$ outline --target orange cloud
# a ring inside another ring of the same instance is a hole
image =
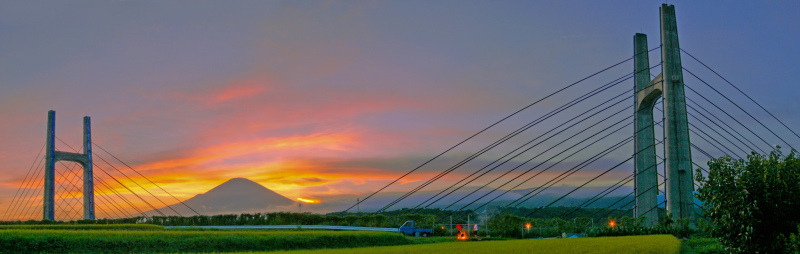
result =
[[[223,102],[227,101],[255,96],[267,89],[265,89],[264,83],[259,80],[250,79],[248,80],[244,80],[231,82],[219,91],[215,91],[212,97],[212,102]]]
[[[222,145],[203,148],[187,152],[194,156],[164,160],[149,163],[137,166],[145,170],[152,170],[182,168],[190,167],[237,157],[267,152],[268,151],[282,151],[295,149],[312,150],[329,150],[338,151],[347,150],[349,146],[353,145],[356,138],[350,133],[317,133],[309,135],[281,138],[265,138],[249,141],[227,143]]]

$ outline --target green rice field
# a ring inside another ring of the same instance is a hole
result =
[[[650,235],[648,236],[602,237],[592,238],[550,239],[523,240],[452,242],[384,247],[373,247],[342,249],[313,250],[268,252],[276,254],[319,254],[323,253],[338,254],[384,253],[468,253],[472,254],[479,253],[501,253],[505,254],[516,253],[637,253],[646,253],[667,254],[680,253],[681,244],[679,240],[671,235]]]
[[[215,253],[228,252],[251,253],[290,253],[294,254],[315,253],[341,253],[345,254],[376,253],[552,253],[681,253],[681,242],[672,235],[663,235],[558,239],[503,240],[459,241],[452,237],[411,238],[395,233],[355,231],[294,230],[208,230],[186,229],[174,230],[152,225],[93,225],[60,224],[56,225],[0,225],[0,253]]]
[[[215,231],[169,230],[79,230],[27,229],[0,229],[0,253],[165,253],[218,252],[257,251],[292,250],[330,248],[355,248],[369,246],[381,246],[411,244],[410,238],[394,233],[350,231],[308,231],[286,230],[219,230]]]

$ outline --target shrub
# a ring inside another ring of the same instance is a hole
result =
[[[800,202],[797,198],[800,194],[800,160],[794,150],[787,156],[783,157],[778,149],[767,156],[754,153],[745,159],[734,160],[727,156],[709,161],[709,173],[707,179],[698,168],[695,179],[701,184],[697,196],[703,202],[706,214],[714,225],[713,233],[730,252],[753,253],[777,253],[797,251],[796,239],[800,222]]]

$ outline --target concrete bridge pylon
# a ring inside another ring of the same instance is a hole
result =
[[[44,195],[43,200],[43,220],[55,220],[55,163],[59,161],[69,161],[79,163],[83,168],[83,219],[87,219],[91,220],[95,219],[95,210],[93,176],[92,150],[90,116],[85,116],[83,120],[83,153],[74,153],[58,151],[55,150],[55,111],[49,110],[48,114],[45,168]]]
[[[666,206],[667,210],[675,218],[694,220],[693,196],[694,186],[687,114],[683,77],[674,5],[663,4],[660,8],[662,73],[651,81],[650,77],[647,40],[646,34],[635,34],[634,39],[635,106],[636,110],[635,119],[635,187],[636,203],[634,216],[644,218],[645,225],[651,226],[657,224],[658,216],[656,212],[658,187],[656,167],[657,163],[655,149],[653,108],[659,97],[663,96],[665,158]]]

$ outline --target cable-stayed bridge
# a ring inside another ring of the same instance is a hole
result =
[[[611,65],[542,97],[460,142],[408,172],[350,207],[346,211],[360,205],[460,146],[527,111],[534,111],[538,107],[556,106],[549,112],[543,112],[492,142],[488,142],[456,163],[423,181],[393,200],[382,205],[378,212],[405,207],[414,209],[439,208],[456,211],[483,209],[493,202],[515,196],[501,207],[528,207],[537,196],[560,183],[578,182],[556,199],[533,210],[528,216],[554,205],[585,187],[605,181],[607,187],[563,215],[568,215],[581,207],[587,207],[633,181],[633,191],[609,205],[607,216],[616,209],[626,210],[650,225],[657,223],[659,207],[664,207],[676,218],[694,219],[699,205],[694,199],[695,179],[693,173],[707,174],[706,161],[725,155],[738,159],[745,158],[752,152],[768,154],[778,146],[794,150],[800,143],[800,135],[737,86],[693,54],[679,46],[674,6],[665,4],[661,8],[661,44],[648,49],[646,34],[634,35],[634,50],[631,57]],[[569,90],[582,92],[580,96],[569,98],[557,97]],[[427,191],[434,194],[420,200],[409,198]],[[619,76],[609,74],[632,65],[632,69]],[[461,175],[442,180],[460,169]],[[586,168],[599,168],[596,172],[581,172]],[[457,192],[472,185],[472,191]],[[651,56],[661,58],[656,62],[650,61]],[[661,75],[650,74],[661,69]],[[690,60],[685,66],[681,58]],[[611,177],[615,173],[624,177]]]
[[[161,210],[170,210],[180,216],[184,215],[175,210],[175,206],[183,206],[195,213],[185,216],[200,215],[195,211],[144,175],[101,146],[91,140],[91,119],[87,116],[83,118],[84,129],[82,146],[76,149],[55,135],[55,110],[48,113],[47,139],[25,176],[20,187],[7,208],[4,220],[28,220],[32,219],[63,220],[96,219],[97,214],[104,218],[147,217],[151,214],[166,215]],[[55,150],[58,143],[65,151]],[[151,192],[152,187],[158,189],[160,193]],[[102,152],[98,154],[94,148],[98,148]]]
[[[800,135],[737,86],[711,67],[712,61],[701,61],[702,53],[680,48],[673,5],[664,5],[661,9],[662,30],[658,46],[648,47],[647,35],[635,34],[631,57],[624,57],[572,83],[552,85],[558,90],[551,93],[530,95],[532,102],[456,144],[349,207],[345,212],[362,205],[378,202],[376,212],[402,208],[420,209],[440,208],[452,211],[485,209],[490,206],[511,207],[534,207],[529,217],[547,207],[563,205],[565,201],[590,188],[600,189],[562,215],[566,217],[581,207],[595,207],[603,199],[616,199],[595,213],[607,216],[620,209],[653,223],[662,207],[681,218],[693,218],[697,204],[691,196],[696,185],[693,178],[696,168],[702,174],[707,172],[706,163],[709,159],[725,155],[742,159],[752,152],[769,153],[777,146],[792,150],[800,144]],[[184,216],[196,215],[179,213],[174,206],[185,206],[163,189],[99,145],[91,142],[89,120],[85,118],[84,144],[76,150],[54,135],[54,120],[48,122],[48,141],[31,167],[8,209],[5,220],[30,219],[51,219],[63,220],[147,216],[148,211],[163,214],[159,207]],[[402,194],[386,202],[373,197],[391,190]],[[560,190],[557,196],[542,204],[534,202],[556,189]],[[445,166],[437,165],[445,158],[459,158],[453,163]],[[470,150],[468,154],[456,153],[457,149]],[[416,176],[417,181],[401,184]]]

